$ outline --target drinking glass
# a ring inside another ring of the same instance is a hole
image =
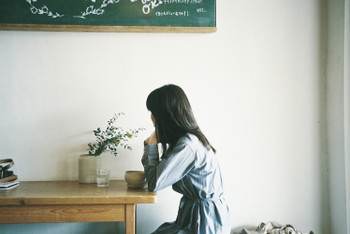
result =
[[[108,169],[96,169],[96,173],[97,187],[107,187],[109,186],[109,182],[110,170]]]

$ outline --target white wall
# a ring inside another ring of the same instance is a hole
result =
[[[87,33],[63,32],[0,32],[0,153],[1,157],[13,157],[20,180],[52,180],[77,179],[77,157],[85,151],[88,142],[93,141],[92,130],[103,125],[113,113],[122,111],[128,114],[122,123],[131,127],[147,127],[146,131],[132,143],[133,151],[122,151],[118,157],[104,156],[104,160],[113,165],[113,178],[121,179],[125,171],[131,169],[141,169],[142,142],[153,129],[145,105],[145,100],[149,92],[162,85],[172,83],[182,86],[188,95],[200,126],[217,149],[223,173],[227,198],[232,214],[232,228],[273,220],[292,224],[304,232],[312,230],[316,233],[328,233],[328,219],[326,166],[325,137],[325,81],[324,2],[313,0],[295,0],[291,1],[269,0],[234,1],[217,1],[217,32],[209,34]],[[158,204],[138,206],[138,233],[149,233],[162,223],[175,219],[179,197],[176,193],[168,189],[158,193]],[[47,226],[36,224],[28,229],[38,229],[45,233]],[[13,225],[2,225],[5,229],[12,230]]]

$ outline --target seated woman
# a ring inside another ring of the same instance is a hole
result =
[[[222,177],[218,162],[215,154],[215,150],[201,131],[193,115],[190,104],[184,92],[180,87],[173,85],[166,85],[151,92],[147,99],[147,107],[151,114],[151,118],[155,127],[155,131],[144,141],[144,153],[141,161],[144,167],[149,191],[156,191],[172,185],[173,189],[183,195],[180,202],[178,213],[176,221],[162,224],[154,233],[158,234],[162,233],[166,234],[179,233],[183,234],[187,233],[210,234],[230,234],[230,228],[229,209],[224,196]],[[158,151],[158,142],[163,146],[160,154]]]

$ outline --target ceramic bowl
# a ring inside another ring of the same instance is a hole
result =
[[[125,175],[125,179],[127,183],[129,189],[130,188],[134,188],[132,189],[140,188],[144,188],[146,184],[146,181],[144,171],[126,171]]]

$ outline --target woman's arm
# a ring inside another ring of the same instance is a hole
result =
[[[184,138],[178,142],[173,149],[167,156],[167,157],[161,160],[159,159],[158,146],[157,144],[147,144],[145,140],[144,153],[142,159],[142,163],[144,167],[149,191],[156,191],[162,189],[171,185],[177,182],[183,178],[194,166],[195,160],[195,155],[192,149],[189,145],[187,139],[189,138]]]

